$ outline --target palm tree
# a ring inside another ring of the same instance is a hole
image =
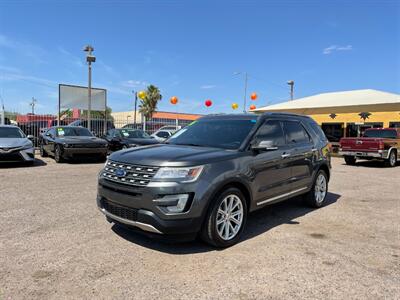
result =
[[[146,118],[147,119],[151,119],[154,112],[156,111],[158,102],[162,99],[159,88],[153,85],[149,85],[147,88],[146,94],[144,98],[140,100],[141,102],[139,106],[139,112],[141,112]]]

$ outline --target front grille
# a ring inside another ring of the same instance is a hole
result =
[[[71,144],[70,147],[75,148],[103,148],[103,146],[99,144]]]
[[[104,179],[115,182],[127,185],[142,187],[146,186],[154,176],[159,168],[158,167],[154,167],[138,165],[128,164],[111,161],[108,161],[105,167],[102,171],[101,175]]]
[[[101,204],[102,202],[102,208],[103,208],[108,212],[116,216],[133,221],[137,221],[137,214],[138,210],[133,208],[130,208],[116,204],[105,199],[102,199]]]
[[[4,147],[0,148],[0,153],[4,154],[11,153],[15,151],[21,150],[21,147]]]

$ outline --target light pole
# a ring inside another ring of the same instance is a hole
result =
[[[287,80],[287,83],[290,87],[290,95],[292,101],[294,98],[294,82],[293,80],[289,80],[288,82]]]
[[[248,73],[246,72],[234,72],[233,75],[237,75],[244,74],[245,78],[244,93],[244,101],[243,112],[246,113],[246,102],[247,94],[248,78]]]
[[[96,57],[91,53],[95,50],[94,49],[91,45],[87,45],[83,50],[83,51],[87,52],[86,60],[88,64],[88,116],[87,118],[88,130],[91,131],[91,88],[92,74],[91,63],[96,61]]]
[[[36,104],[37,100],[33,97],[32,96],[32,100],[29,104],[32,108],[32,115],[34,115],[34,108]]]
[[[136,130],[136,123],[137,107],[137,102],[138,98],[137,93],[138,92],[132,91],[133,92],[135,96],[134,107],[134,127]]]

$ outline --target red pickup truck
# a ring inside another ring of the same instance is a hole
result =
[[[344,157],[346,164],[353,165],[356,163],[356,159],[378,159],[384,161],[388,166],[393,167],[395,166],[400,154],[400,128],[372,128],[366,130],[363,137],[355,138],[342,138],[340,141],[340,149],[339,153]]]

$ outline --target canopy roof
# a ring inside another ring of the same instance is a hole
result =
[[[371,89],[366,89],[364,90],[359,90],[336,92],[318,94],[313,96],[298,99],[291,101],[285,102],[263,107],[253,110],[256,112],[275,111],[285,112],[293,112],[307,114],[317,113],[338,112],[373,111],[400,111],[400,95]]]

